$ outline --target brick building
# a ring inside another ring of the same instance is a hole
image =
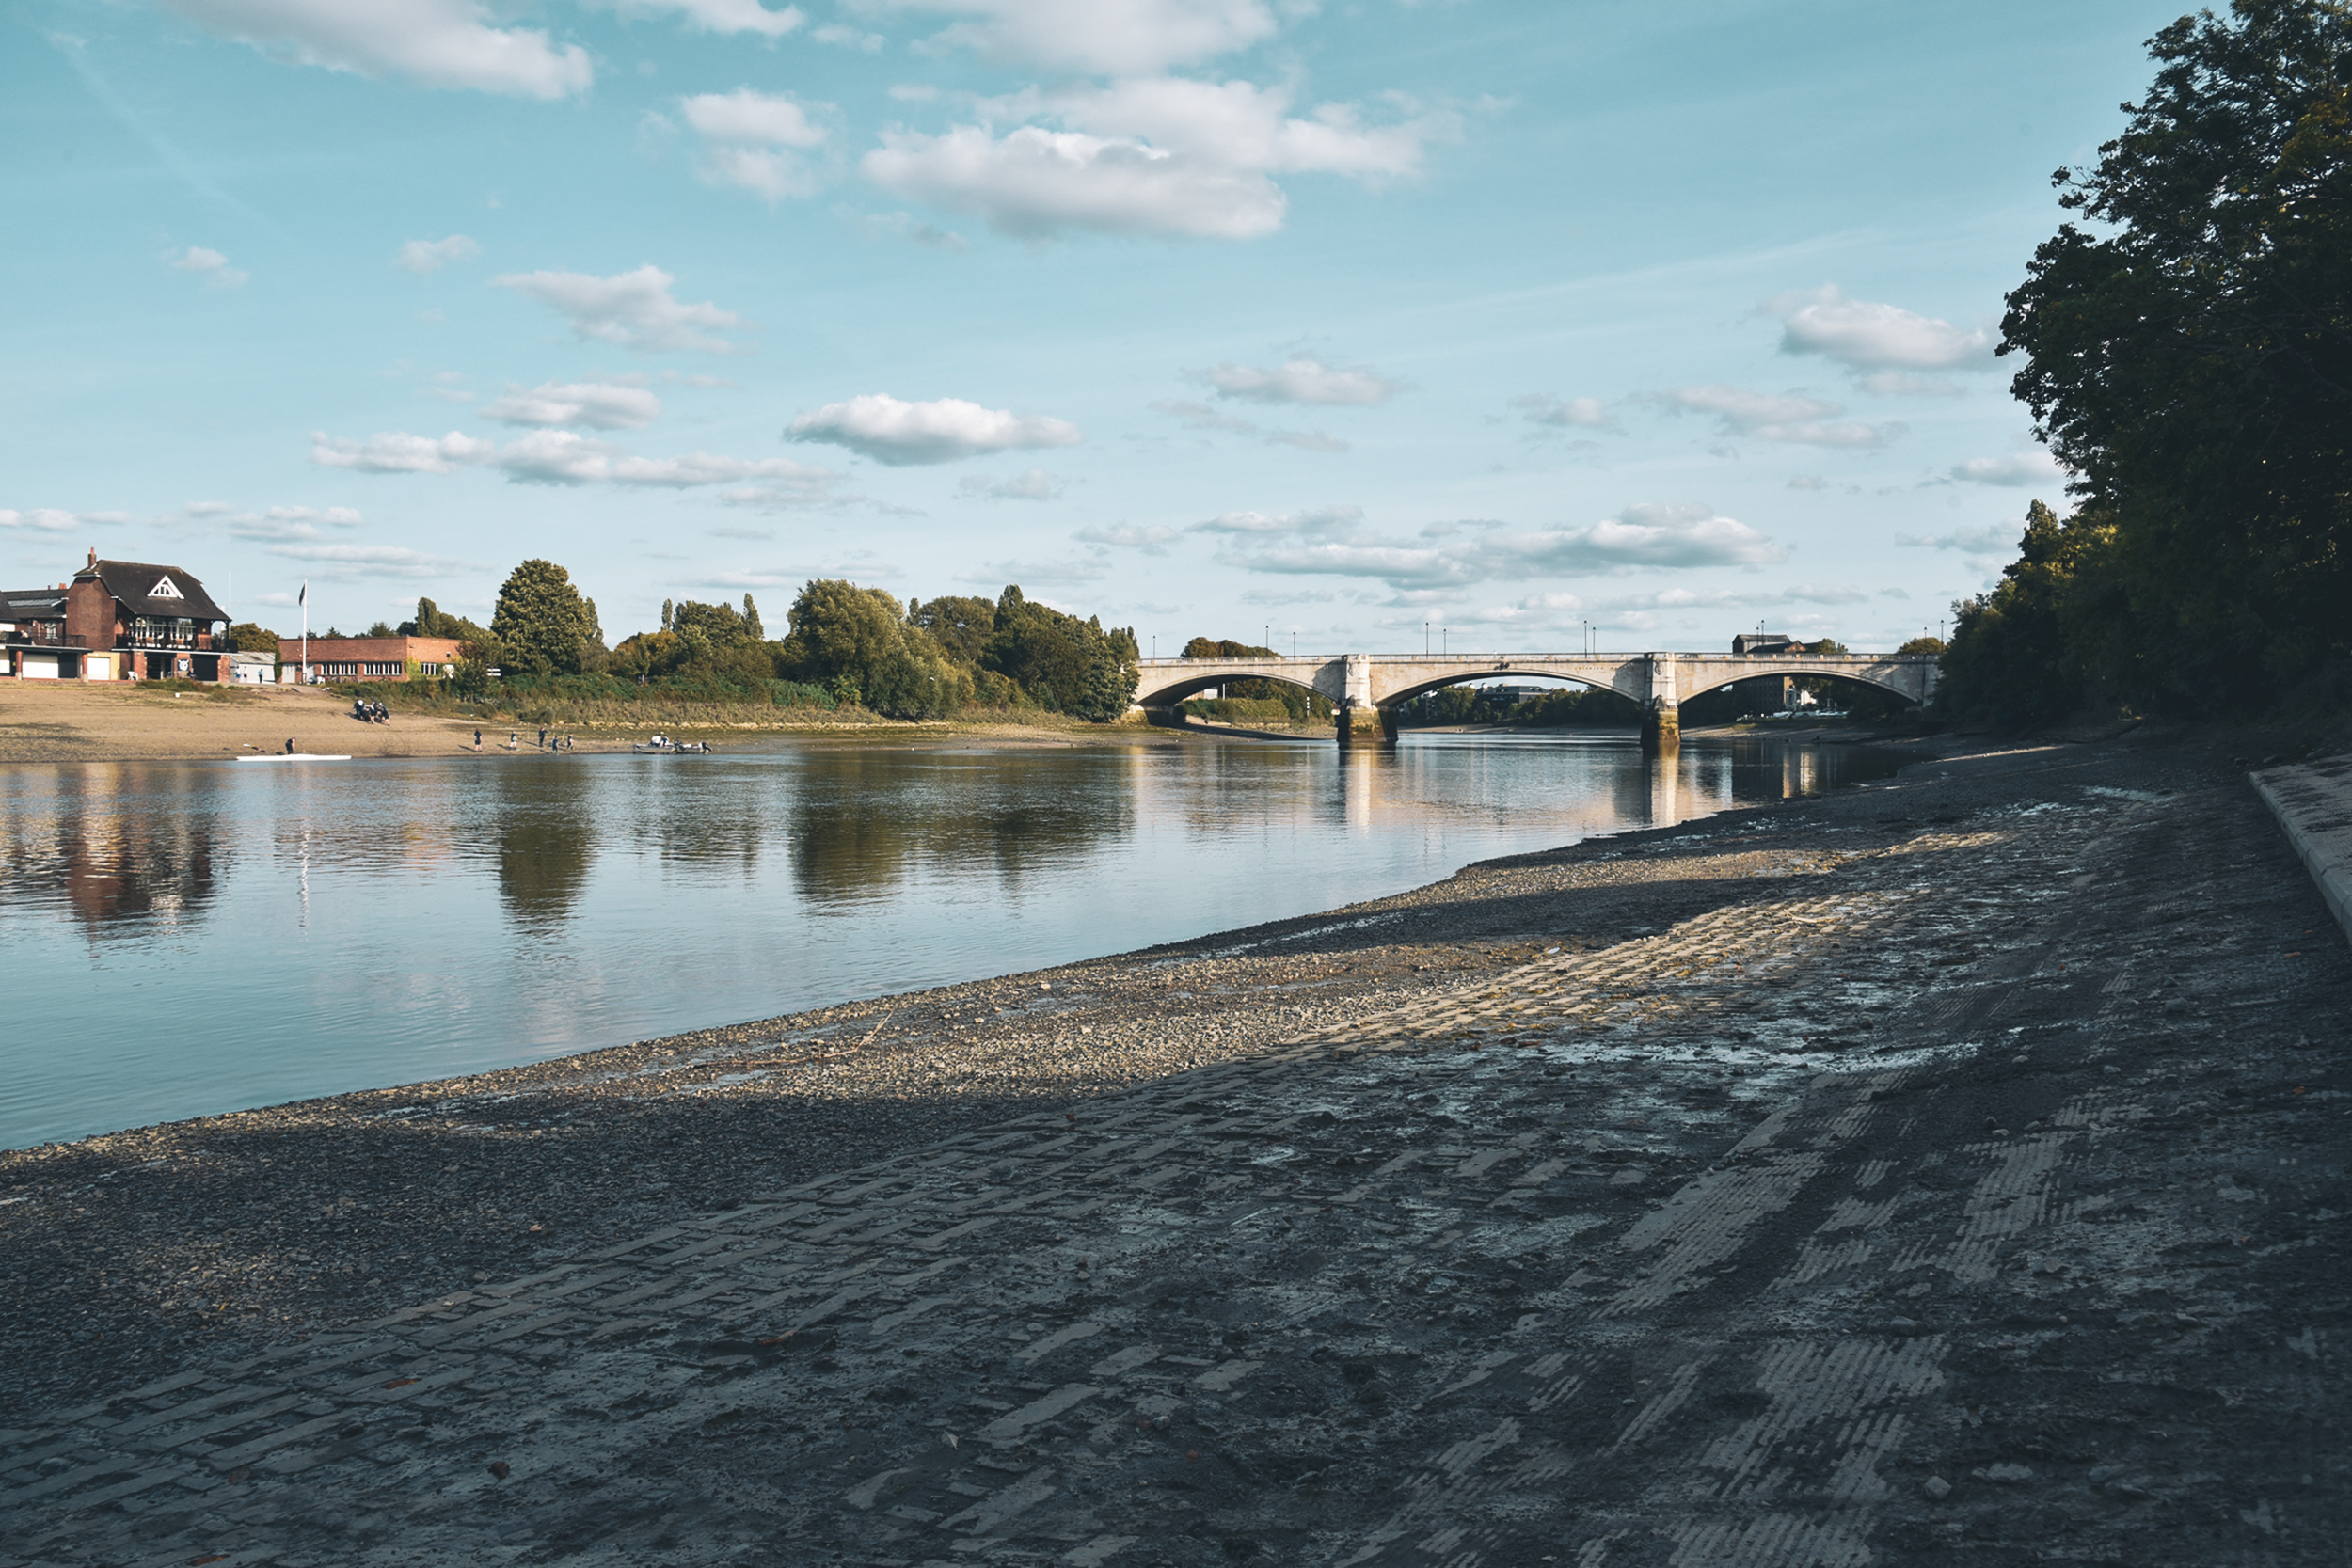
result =
[[[6,673],[15,677],[108,680],[181,677],[202,681],[218,680],[228,618],[193,575],[171,565],[99,560],[92,549],[87,566],[69,582],[49,588],[0,592],[0,648],[6,648]]]
[[[396,636],[385,638],[347,637],[309,639],[308,655],[312,679],[325,682],[396,681],[453,675],[460,658],[458,639]],[[304,655],[304,644],[299,638],[279,638],[278,655],[285,680],[298,680],[297,669]]]

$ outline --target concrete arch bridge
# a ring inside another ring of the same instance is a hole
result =
[[[1141,659],[1136,705],[1144,709],[1170,707],[1200,691],[1245,677],[1279,681],[1321,694],[1335,703],[1342,739],[1382,726],[1382,715],[1403,702],[1446,686],[1509,675],[1549,677],[1613,692],[1636,704],[1644,715],[1644,744],[1658,749],[1678,745],[1680,704],[1692,696],[1758,676],[1803,675],[1836,677],[1886,690],[1916,705],[1934,696],[1938,664],[1934,655],[1814,655],[1777,653],[1740,655],[1653,652],[1638,654],[1343,655],[1335,657]]]

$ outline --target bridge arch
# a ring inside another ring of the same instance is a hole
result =
[[[1883,671],[1868,668],[1836,667],[1797,659],[1771,662],[1768,667],[1745,669],[1719,673],[1710,670],[1695,670],[1677,696],[1683,702],[1753,679],[1796,676],[1834,680],[1886,692],[1915,706],[1924,705],[1925,699],[1900,683],[1903,672],[1893,669]]]
[[[1395,689],[1378,698],[1375,705],[1381,709],[1391,709],[1415,699],[1448,688],[1480,682],[1538,680],[1573,688],[1607,692],[1639,707],[1642,698],[1624,689],[1623,676],[1613,680],[1552,671],[1537,667],[1516,667],[1505,669],[1478,669],[1441,674]]]
[[[1344,679],[1336,661],[1324,664],[1311,672],[1299,670],[1295,661],[1220,660],[1185,660],[1182,669],[1166,668],[1172,660],[1143,668],[1134,702],[1139,707],[1170,707],[1203,690],[1243,679],[1273,681],[1338,702],[1344,697]]]

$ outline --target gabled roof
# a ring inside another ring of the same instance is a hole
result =
[[[114,597],[120,601],[132,614],[168,618],[187,618],[199,621],[226,621],[229,616],[211,600],[199,579],[174,565],[100,560],[77,575],[76,581],[95,576]]]

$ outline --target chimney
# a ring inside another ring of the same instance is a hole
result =
[[[87,569],[94,569],[96,562],[95,546],[91,546],[88,552]]]

